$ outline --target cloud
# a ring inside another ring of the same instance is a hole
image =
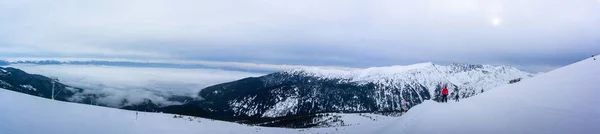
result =
[[[88,62],[99,61],[103,63],[102,65],[110,65],[103,62],[121,62],[134,63],[145,64],[168,64],[174,66],[197,65],[199,66],[194,68],[220,69],[227,70],[243,70],[247,72],[274,72],[288,70],[298,68],[314,67],[325,68],[331,68],[342,69],[346,70],[357,69],[357,68],[344,67],[340,66],[314,66],[300,65],[278,64],[261,64],[257,63],[237,62],[228,62],[212,61],[190,60],[142,60],[120,59],[93,58],[46,58],[24,57],[20,57],[16,58],[0,58],[2,60],[10,62],[29,61],[35,62],[38,61],[55,61],[67,63],[72,62]]]
[[[45,75],[51,77],[58,77],[62,83],[73,86],[86,89],[83,93],[76,94],[76,98],[79,96],[89,94],[102,96],[97,101],[101,104],[116,107],[142,103],[146,99],[162,105],[166,105],[177,104],[178,102],[167,101],[167,98],[174,95],[181,96],[187,96],[195,98],[200,90],[208,86],[231,81],[247,77],[261,76],[262,74],[212,69],[184,69],[162,68],[144,68],[126,67],[104,66],[82,65],[31,65],[18,64],[9,66],[21,69],[29,73]]]
[[[584,0],[492,0],[488,1],[466,0],[423,0],[419,1],[377,0],[370,1],[348,0],[302,0],[280,1],[257,0],[249,1],[222,0],[218,1],[196,0],[169,1],[163,0],[141,0],[125,1],[113,0],[91,1],[66,0],[60,1],[42,0],[6,1],[0,0],[0,49],[1,57],[20,57],[24,56],[49,57],[118,58],[149,60],[191,60],[242,63],[361,67],[417,63],[431,61],[438,63],[460,62],[475,63],[503,63],[523,65],[530,64],[556,66],[574,62],[574,60],[561,58],[565,55],[569,57],[583,57],[600,51],[600,18],[597,14],[600,10],[600,6],[596,1]],[[501,25],[493,26],[493,19],[502,19]],[[562,59],[538,62],[541,59]],[[527,57],[517,61],[513,59]]]

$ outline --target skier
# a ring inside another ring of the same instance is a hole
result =
[[[442,90],[443,97],[442,98],[442,102],[446,103],[448,99],[447,97],[448,95],[448,91],[447,87],[443,87],[445,88]]]

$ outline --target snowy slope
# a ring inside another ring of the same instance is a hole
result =
[[[306,129],[294,129],[272,128],[250,126],[227,122],[209,120],[209,119],[187,117],[181,118],[173,118],[173,114],[150,113],[140,112],[136,120],[136,112],[124,110],[80,104],[55,101],[19,93],[0,88],[0,134],[107,134],[197,134],[201,133],[220,134],[242,134],[249,133],[272,134],[289,133],[287,134],[304,133],[359,133],[370,131],[376,127],[377,121],[392,121],[393,118],[370,114],[339,114],[345,122],[345,127]]]
[[[380,131],[382,133],[424,133],[431,134],[442,133],[447,134],[478,133],[497,133],[502,134],[509,133],[514,134],[519,133],[536,134],[565,133],[590,134],[600,132],[600,99],[600,89],[597,84],[600,80],[600,60],[595,60],[591,58],[518,83],[501,87],[477,96],[466,99],[458,103],[442,104],[429,101],[415,107],[405,116]]]

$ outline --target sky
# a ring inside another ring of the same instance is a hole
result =
[[[548,71],[583,59],[600,52],[600,0],[418,0],[289,0],[285,1],[265,0],[175,0],[32,0],[0,0],[0,57],[9,58],[29,57],[42,58],[90,58],[175,61],[189,61],[277,65],[332,66],[359,68],[378,66],[401,65],[429,62],[444,64],[454,63],[497,64],[508,65],[532,72]]]

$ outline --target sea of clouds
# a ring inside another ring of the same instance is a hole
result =
[[[147,99],[160,105],[168,105],[177,104],[181,102],[168,101],[168,97],[175,96],[187,96],[196,98],[199,91],[204,88],[212,85],[237,80],[242,78],[259,76],[264,74],[249,72],[224,70],[220,69],[184,68],[168,68],[134,67],[109,66],[97,65],[70,65],[66,64],[60,65],[44,65],[22,64],[13,64],[9,67],[14,67],[25,71],[32,74],[40,74],[49,77],[56,77],[63,83],[68,85],[85,89],[84,92],[75,94],[74,98],[83,98],[83,95],[91,95],[101,96],[96,100],[97,103],[113,107],[118,107],[142,103]]]

